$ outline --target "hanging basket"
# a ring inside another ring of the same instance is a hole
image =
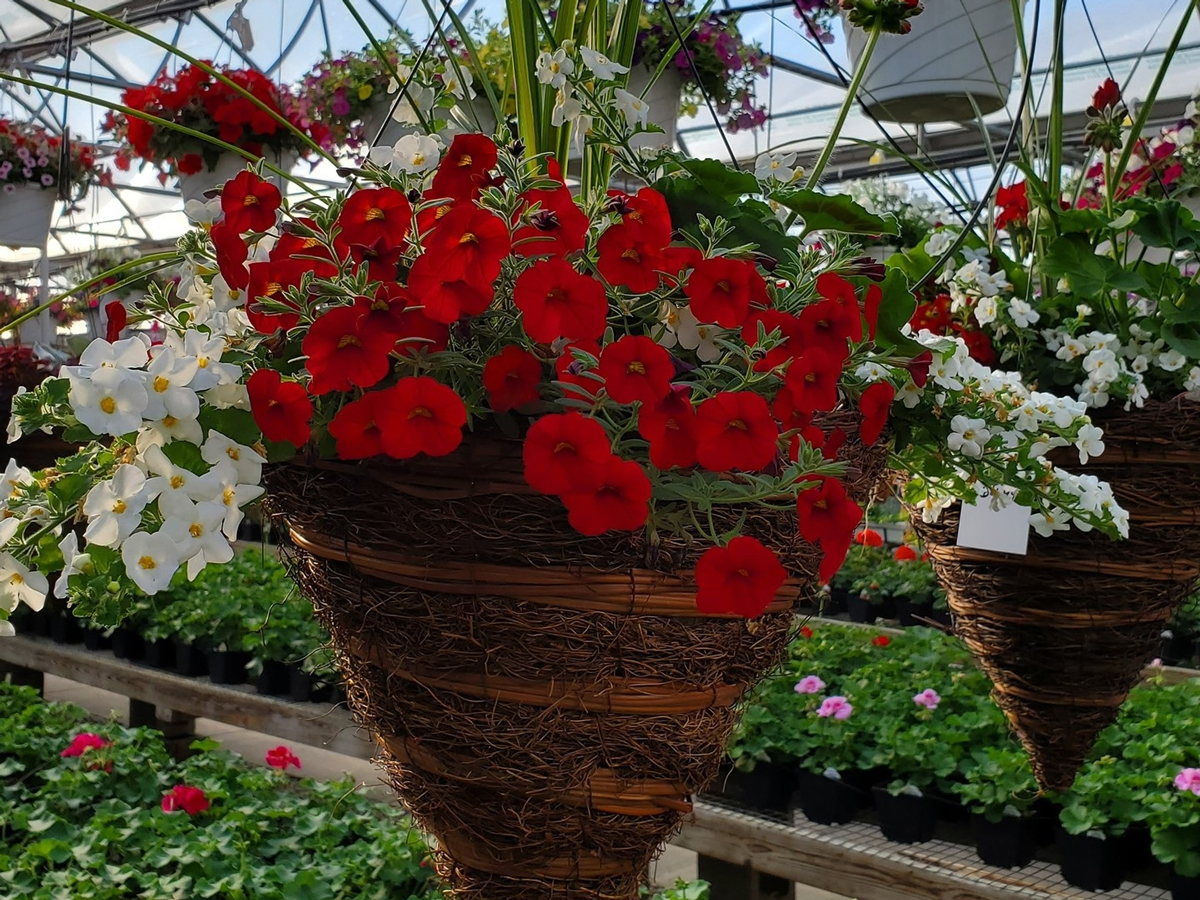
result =
[[[1017,39],[1012,0],[942,0],[926,4],[923,12],[911,19],[911,32],[906,35],[882,35],[869,62],[860,95],[870,112],[878,119],[910,123],[974,121],[978,113],[985,114],[1001,109],[1007,103],[1015,64]],[[844,20],[849,60],[855,65],[866,45],[868,33]]]
[[[45,248],[50,233],[54,210],[58,199],[57,190],[53,188],[44,188],[39,185],[26,184],[17,186],[13,191],[0,194],[0,246]]]
[[[913,524],[927,548],[954,615],[954,628],[993,682],[993,696],[1013,724],[1030,755],[1034,772],[1042,788],[1065,791],[1089,754],[1099,732],[1111,722],[1158,649],[1162,630],[1200,578],[1200,404],[1181,399],[1166,403],[1147,403],[1144,409],[1107,414],[1102,409],[1092,416],[1105,428],[1106,453],[1081,469],[1111,484],[1118,501],[1131,514],[1130,539],[1116,542],[1097,532],[1067,531],[1044,539],[1032,535],[1027,557],[956,547],[958,508],[945,511],[939,522],[930,524],[913,515]],[[1057,464],[1071,469],[1071,459],[1065,455]]]
[[[216,166],[211,169],[207,168],[196,174],[178,176],[179,189],[185,204],[193,200],[204,201],[207,193],[220,187],[243,171],[252,162],[239,154],[228,152],[218,155]],[[286,172],[292,170],[300,155],[292,149],[277,153],[273,152],[265,158],[273,165]],[[270,170],[265,170],[264,177],[273,177]]]
[[[520,442],[470,435],[455,455],[406,463],[280,465],[266,474],[273,513],[284,537],[283,556],[339,648],[350,706],[379,741],[382,764],[403,802],[437,841],[439,869],[456,900],[634,900],[650,862],[690,808],[690,797],[715,778],[740,698],[781,656],[791,631],[793,601],[811,581],[820,555],[798,536],[794,512],[752,511],[743,528],[776,550],[793,576],[764,615],[755,621],[697,614],[690,572],[703,548],[670,538],[652,547],[640,532],[586,538],[573,531],[558,500],[534,494],[523,481]]]

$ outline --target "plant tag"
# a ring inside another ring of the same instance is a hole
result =
[[[962,504],[957,540],[957,545],[961,547],[1021,555],[1027,555],[1030,526],[1029,521],[1031,509],[1011,501],[1001,509],[993,509],[989,496],[984,495],[974,504]]]

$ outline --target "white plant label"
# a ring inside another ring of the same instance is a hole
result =
[[[998,510],[993,508],[989,497],[985,496],[973,504],[962,504],[957,540],[958,547],[1021,555],[1027,555],[1030,527],[1031,508],[1010,501]]]

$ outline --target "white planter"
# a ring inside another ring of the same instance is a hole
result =
[[[911,19],[912,31],[907,35],[882,35],[871,58],[860,95],[870,112],[881,120],[911,123],[966,121],[975,119],[975,106],[984,114],[1000,109],[1007,103],[1016,59],[1017,35],[1011,0],[931,0],[922,13]],[[844,21],[850,62],[856,64],[867,42],[867,32]]]
[[[192,175],[179,175],[178,179],[180,192],[185,203],[192,200],[204,201],[206,193],[224,185],[251,164],[250,160],[238,154],[226,152],[219,155],[216,169],[203,171]],[[293,149],[265,157],[269,162],[284,171],[290,171],[298,159],[298,155]],[[268,178],[273,177],[269,169],[263,173]]]
[[[673,148],[675,144],[683,84],[682,78],[672,65],[667,67],[651,87],[650,81],[654,71],[638,64],[630,70],[627,90],[647,101],[649,105],[648,122],[662,128],[664,133],[646,133],[635,136],[630,143],[634,148],[653,147]]]
[[[883,264],[900,249],[897,245],[873,245],[865,247],[863,255],[869,257],[875,262]]]
[[[44,248],[48,238],[57,201],[57,189],[25,184],[17,187],[14,191],[0,194],[0,245],[10,247],[29,247]]]

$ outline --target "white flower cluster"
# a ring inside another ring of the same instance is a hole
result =
[[[844,182],[842,188],[849,197],[872,214],[894,218],[901,227],[901,231],[922,234],[930,230],[942,215],[939,207],[924,194],[912,191],[907,183],[891,178],[877,177]]]
[[[1075,387],[1080,399],[1090,407],[1099,408],[1107,406],[1112,395],[1124,401],[1127,409],[1131,405],[1142,406],[1149,395],[1144,382],[1144,374],[1154,366],[1165,372],[1178,372],[1188,361],[1179,351],[1167,348],[1161,339],[1152,340],[1150,334],[1135,323],[1131,327],[1132,341],[1123,345],[1115,335],[1096,331],[1075,335],[1061,328],[1043,329],[1041,335],[1048,351],[1064,362],[1078,366],[1083,377]],[[1088,309],[1082,307],[1079,311],[1082,318]]]
[[[565,42],[555,52],[541,52],[536,65],[536,76],[539,82],[556,90],[555,100],[551,113],[552,126],[558,127],[568,122],[574,122],[581,136],[591,129],[593,116],[586,113],[587,99],[577,94],[578,86],[572,78],[577,73],[577,64],[571,53],[574,48],[571,42]],[[620,88],[613,88],[609,102],[622,116],[626,137],[648,124],[649,104],[642,97]],[[629,73],[629,68],[614,62],[591,48],[582,45],[578,50],[578,57],[584,68],[601,82],[612,82],[617,76]]]
[[[48,588],[48,581],[44,575],[27,567],[8,552],[0,552],[0,610],[10,614],[22,601],[36,611],[42,609]],[[37,507],[20,502],[20,489],[35,482],[30,471],[9,460],[0,485],[0,491],[7,504],[8,516],[0,520],[0,546],[7,544],[25,523],[42,521],[45,511]],[[5,619],[0,619],[0,637],[13,635],[12,625]]]
[[[1012,286],[1003,270],[992,272],[990,257],[985,249],[961,248],[957,256],[963,260],[960,266],[956,260],[951,260],[937,281],[945,286],[952,300],[951,311],[958,313],[971,308],[981,325],[995,320],[999,313],[1002,293],[1011,290]],[[941,229],[927,240],[924,249],[929,255],[937,258],[948,249],[954,239],[954,232]],[[1023,316],[1032,324],[1037,322],[1038,314],[1024,301],[1014,299],[1011,303],[1022,304],[1014,314]]]

